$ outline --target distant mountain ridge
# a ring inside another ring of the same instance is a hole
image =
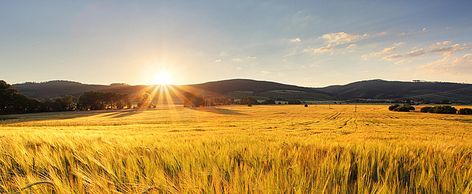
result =
[[[174,86],[182,90],[197,91],[201,94],[208,95],[213,95],[217,94],[236,98],[241,97],[250,96],[261,99],[275,98],[284,99],[319,100],[342,100],[365,99],[400,99],[404,98],[421,99],[437,101],[444,100],[449,100],[459,102],[472,103],[472,84],[440,82],[410,82],[378,80],[380,79],[354,82],[346,85],[336,85],[320,88],[304,87],[279,83],[275,82],[244,79],[232,79],[230,80],[215,81],[203,83],[179,86]],[[94,91],[124,93],[133,93],[141,91],[150,86],[139,85],[135,86],[123,84],[100,85],[96,84],[84,84],[77,82],[57,80],[47,82],[35,83],[29,82],[21,84],[14,84],[13,87],[26,96],[38,99],[52,98],[67,95],[72,95],[77,96],[85,92]]]

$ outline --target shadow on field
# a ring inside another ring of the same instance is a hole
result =
[[[206,107],[204,108],[193,108],[192,110],[200,111],[205,112],[209,112],[218,114],[233,115],[247,115],[239,111],[227,109],[214,107]]]
[[[116,118],[120,118],[130,116],[141,113],[143,111],[137,110],[127,110],[123,111],[113,112],[105,115],[102,117]]]
[[[92,116],[109,112],[111,111],[103,110],[99,110],[101,111],[80,111],[58,112],[36,113],[20,114],[4,115],[0,115],[0,124],[10,124],[26,122],[33,121],[54,120],[61,120]]]

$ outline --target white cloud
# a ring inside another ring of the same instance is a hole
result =
[[[298,38],[293,38],[288,41],[292,43],[297,43],[301,42],[301,39],[297,37]]]

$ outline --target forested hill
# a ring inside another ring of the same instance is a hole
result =
[[[343,85],[331,86],[319,89],[322,91],[332,94],[341,99],[386,99],[409,98],[413,98],[431,100],[439,101],[440,100],[446,100],[459,101],[472,102],[472,84],[453,83],[445,82],[406,82],[396,81],[374,80],[369,80],[367,81],[361,81]]]
[[[274,98],[297,99],[332,100],[371,99],[388,99],[411,98],[439,101],[444,100],[472,103],[472,84],[451,83],[443,82],[406,82],[396,81],[374,80],[361,81],[343,85],[330,86],[321,88],[304,87],[273,82],[244,79],[233,79],[182,86],[174,86],[180,88],[189,88],[210,94],[216,94],[233,97],[241,97],[250,96],[258,98]],[[23,94],[29,97],[39,99],[52,98],[67,95],[73,95],[77,96],[88,91],[95,91],[125,93],[133,93],[139,91],[148,86],[134,86],[123,84],[99,85],[82,84],[82,83],[67,81],[51,81],[49,82],[14,84],[13,87]]]
[[[133,93],[145,87],[146,86],[132,86],[125,84],[119,83],[107,85],[89,84],[83,84],[78,82],[59,80],[43,82],[38,83],[30,82],[19,84],[15,84],[12,86],[22,94],[28,97],[38,99],[42,99],[53,98],[68,95],[79,96],[85,92],[93,91],[106,92],[129,93]]]

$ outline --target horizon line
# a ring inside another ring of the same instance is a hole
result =
[[[203,84],[208,83],[225,81],[238,80],[245,80],[265,82],[269,82],[300,87],[311,88],[318,88],[334,86],[345,85],[360,82],[367,81],[371,81],[378,80],[392,82],[398,82],[421,83],[442,83],[465,84],[472,84],[472,83],[461,82],[445,81],[421,80],[390,80],[379,78],[368,79],[353,81],[347,83],[339,84],[333,84],[321,86],[305,86],[296,84],[288,83],[281,82],[272,80],[267,80],[248,78],[227,78],[229,79],[212,80],[201,82],[182,84],[166,84],[172,86],[183,86]],[[38,83],[36,84],[58,81],[71,82],[88,85],[102,85],[109,86],[115,84],[122,84],[132,86],[149,86],[160,85],[158,84],[131,84],[123,82],[112,82],[107,84],[105,83],[88,83],[79,81],[63,79],[53,79],[45,81],[29,81],[13,83],[9,83],[12,85],[17,85],[31,83]]]

